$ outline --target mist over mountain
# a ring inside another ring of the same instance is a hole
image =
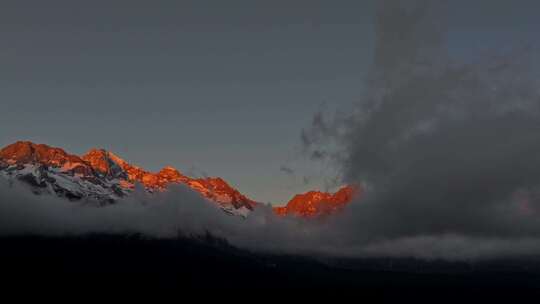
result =
[[[81,157],[67,153],[63,149],[21,141],[0,149],[0,235],[7,236],[35,235],[54,236],[76,236],[96,233],[113,234],[140,234],[154,238],[174,238],[180,236],[200,236],[208,233],[227,240],[235,245],[253,250],[289,253],[307,253],[317,251],[318,237],[334,216],[346,211],[347,205],[360,190],[350,185],[333,194],[317,191],[298,195],[282,207],[273,207],[250,200],[220,178],[207,178],[195,179],[188,177],[171,167],[167,167],[154,174],[131,164],[113,153],[100,149],[92,149]],[[332,245],[321,244],[330,249]],[[319,254],[325,254],[323,249]]]

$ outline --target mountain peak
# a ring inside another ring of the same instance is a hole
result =
[[[178,183],[185,183],[190,179],[181,173],[175,168],[171,166],[167,166],[163,168],[157,173],[157,175],[162,184]]]
[[[172,184],[184,184],[207,199],[216,203],[228,213],[244,215],[260,204],[245,196],[220,177],[192,178],[184,175],[173,166],[166,166],[156,173],[150,172],[129,163],[113,153],[101,148],[93,148],[81,157],[69,154],[62,149],[34,143],[29,141],[19,141],[0,149],[0,176],[30,181],[32,185],[36,185],[44,191],[52,191],[57,194],[74,199],[80,199],[86,197],[93,197],[101,201],[113,202],[118,198],[128,195],[136,182],[142,183],[149,192],[162,191]],[[345,186],[335,193],[312,191],[297,195],[283,207],[277,207],[273,210],[279,215],[286,215],[290,214],[305,217],[314,217],[318,215],[326,215],[341,209],[350,202],[360,189],[352,186]]]
[[[180,174],[180,172],[175,168],[171,166],[167,166],[163,167],[160,171],[160,173],[167,173]]]
[[[149,192],[164,191],[170,184],[184,184],[211,201],[218,203],[220,207],[228,213],[244,215],[246,209],[252,210],[257,203],[247,198],[220,178],[196,179],[185,176],[173,166],[166,166],[157,173],[150,172],[129,163],[113,153],[101,148],[93,148],[81,157],[69,154],[61,149],[25,141],[19,141],[0,150],[0,176],[28,181],[34,186],[40,187],[43,192],[51,191],[61,196],[76,200],[86,197],[96,198],[100,202],[114,202],[118,197],[122,197],[130,192],[136,182],[142,183]]]
[[[356,186],[347,185],[341,188],[336,192],[332,193],[317,191],[311,191],[301,194],[296,195],[284,206],[274,208],[274,212],[279,215],[292,215],[304,217],[313,217],[321,215],[329,215],[344,208],[359,193],[361,189]]]
[[[63,149],[50,147],[50,146],[42,144],[38,144],[28,141],[19,141],[7,146],[0,150],[0,161],[7,163],[9,165],[21,165],[25,164],[36,163],[47,166],[56,167],[60,167],[67,163],[83,163],[82,159],[77,156],[66,153]]]
[[[97,172],[107,177],[117,177],[125,174],[124,170],[120,164],[111,157],[111,153],[104,149],[99,149],[95,148],[88,151],[82,158],[85,161]]]
[[[31,142],[25,141],[19,141],[9,145],[0,150],[0,159],[7,162],[12,163],[31,162],[35,160],[35,144]]]

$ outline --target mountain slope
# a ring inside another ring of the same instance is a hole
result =
[[[345,186],[335,193],[331,193],[316,191],[311,191],[303,194],[299,194],[294,197],[284,206],[280,207],[274,207],[274,212],[279,215],[283,216],[290,215],[309,218],[328,215],[335,213],[343,209],[360,191],[359,187],[349,186]]]
[[[19,141],[0,150],[0,175],[10,180],[17,179],[29,184],[31,191],[37,194],[55,194],[70,200],[97,203],[101,205],[111,204],[131,193],[137,183],[143,185],[148,192],[165,191],[170,184],[184,184],[205,198],[217,204],[221,209],[230,214],[246,216],[260,204],[250,199],[231,186],[220,177],[196,178],[188,177],[173,167],[167,166],[156,173],[150,172],[129,163],[113,153],[102,149],[92,149],[82,156],[72,155],[62,149],[25,141]],[[282,207],[274,207],[274,212],[280,216],[290,215],[309,218],[331,214],[340,211],[359,191],[358,187],[346,186],[334,194],[316,191],[312,191],[297,195]]]
[[[112,153],[102,149],[92,149],[81,157],[67,153],[63,149],[51,147],[46,145],[21,141],[10,145],[0,150],[0,175],[10,179],[18,179],[30,185],[33,192],[37,194],[46,193],[52,193],[73,200],[80,200],[96,202],[102,205],[112,203],[128,194],[133,190],[136,183],[140,183],[150,192],[165,190],[171,184],[184,184],[208,199],[216,203],[225,211],[232,214],[247,215],[258,203],[243,195],[220,178],[206,178],[196,179],[185,176],[173,167],[166,167],[156,173],[150,172],[129,163]]]

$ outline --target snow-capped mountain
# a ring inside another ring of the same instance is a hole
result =
[[[170,184],[184,184],[205,198],[213,202],[228,214],[246,216],[260,204],[248,198],[219,177],[199,178],[192,178],[184,175],[175,168],[168,166],[156,173],[147,171],[129,163],[113,153],[102,149],[92,149],[82,156],[72,155],[62,149],[25,141],[19,141],[0,150],[0,176],[11,181],[18,180],[28,184],[34,194],[53,194],[70,200],[101,205],[112,204],[131,193],[139,182],[148,192],[165,191]],[[297,195],[284,206],[272,208],[276,214],[282,216],[312,217],[331,214],[344,208],[360,190],[358,187],[346,186],[335,193],[312,191]]]
[[[280,216],[290,215],[308,218],[333,214],[341,210],[360,192],[360,188],[358,187],[348,185],[343,187],[335,193],[322,192],[318,191],[311,191],[303,194],[299,194],[294,197],[283,207],[274,207],[274,212]]]
[[[131,193],[136,183],[140,183],[150,192],[165,190],[169,184],[184,184],[219,206],[227,213],[238,215],[247,216],[258,203],[248,198],[232,187],[221,178],[193,178],[185,176],[173,167],[166,167],[157,173],[153,173],[136,166],[130,164],[111,152],[101,149],[93,149],[81,157],[67,153],[63,149],[51,147],[47,145],[21,141],[10,145],[0,150],[0,175],[9,180],[20,180],[30,185],[33,192],[37,194],[53,194],[75,201],[81,201],[103,205],[110,204]]]

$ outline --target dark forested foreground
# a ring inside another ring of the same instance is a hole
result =
[[[301,289],[312,288],[317,291],[337,289],[361,290],[366,295],[396,296],[405,293],[414,294],[418,292],[439,294],[443,291],[453,295],[457,291],[471,291],[493,295],[493,292],[524,290],[534,293],[540,286],[540,263],[536,260],[502,260],[477,263],[426,261],[411,259],[378,259],[344,260],[315,259],[293,256],[260,254],[252,253],[229,246],[226,241],[207,236],[200,238],[180,238],[172,240],[147,239],[137,236],[125,236],[94,235],[82,237],[9,237],[0,239],[0,267],[5,288],[57,288],[73,290],[90,288],[95,291],[119,291],[125,288],[151,290],[178,290],[223,288],[234,294],[248,293],[260,289]]]

